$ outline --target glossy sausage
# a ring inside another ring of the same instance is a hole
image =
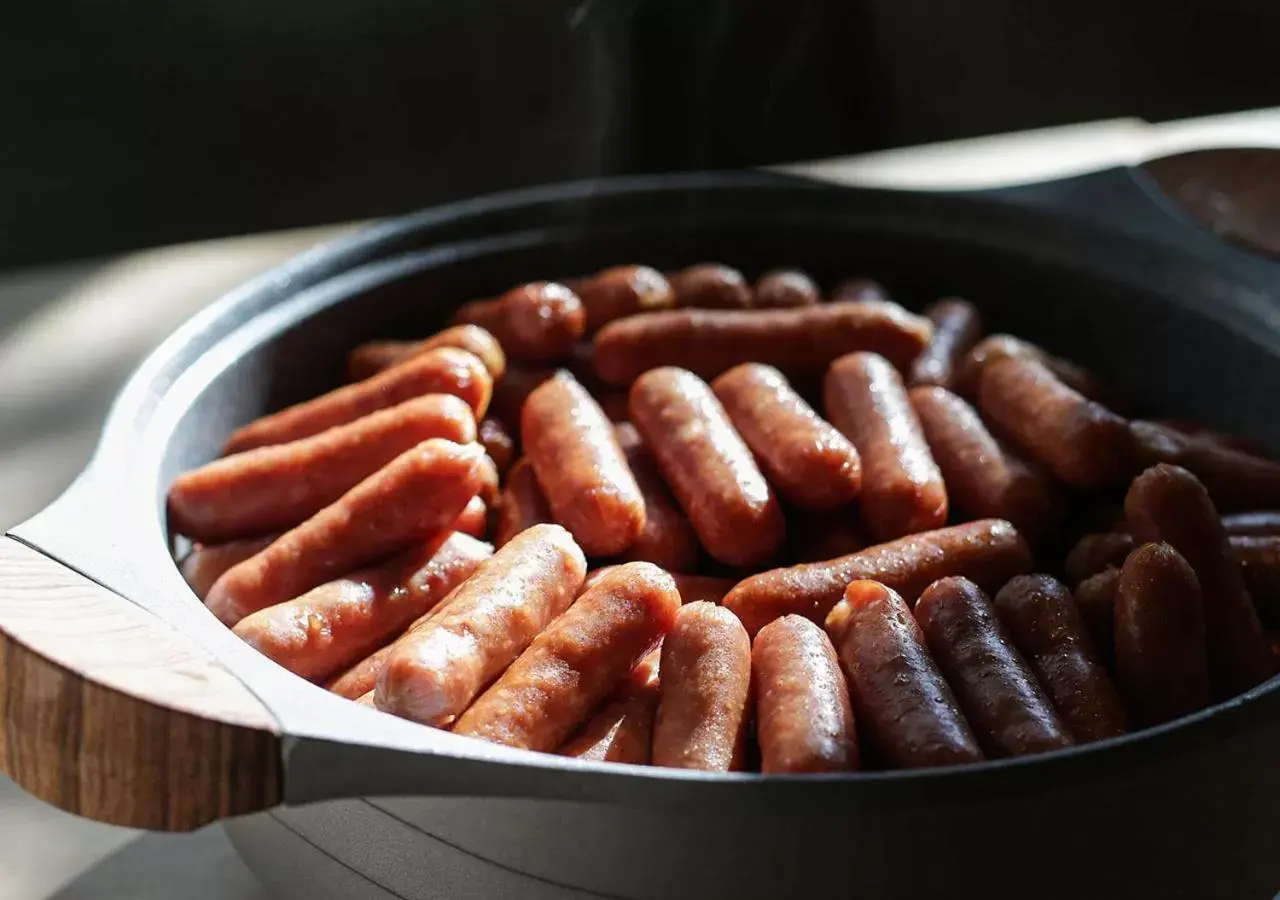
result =
[[[898,373],[885,358],[871,353],[854,353],[836,360],[826,374],[822,397],[828,420],[852,441],[862,461],[862,491],[859,500],[864,528],[873,539],[885,541],[909,534],[939,528],[947,522],[948,498],[942,475],[932,455]]]
[[[797,507],[812,511],[826,511],[849,505],[861,488],[861,463],[855,446],[832,425],[822,419],[794,390],[778,370],[761,364],[749,363],[735,367],[717,378],[711,386],[734,426],[754,455],[766,477],[782,497]]]
[[[444,601],[446,607],[399,640],[379,675],[376,697],[378,708],[426,724],[445,727],[462,714],[477,696],[523,652],[544,628],[573,602],[585,576],[586,564],[582,552],[567,531],[557,525],[540,525],[527,530],[502,547]]]
[[[637,665],[612,698],[597,712],[557,751],[558,755],[593,761],[648,765],[651,760],[653,726],[660,697],[659,649],[651,652]]]
[[[469,501],[453,524],[454,530],[477,539],[484,539],[488,530],[489,509],[486,503],[478,494]]]
[[[696,532],[665,484],[652,457],[634,426],[628,422],[615,425],[615,434],[640,489],[645,504],[645,524],[643,530],[623,556],[624,561],[647,561],[673,573],[693,570],[698,565],[700,548]]]
[[[817,286],[807,274],[799,270],[777,269],[764,274],[755,282],[752,305],[756,309],[791,308],[814,306],[821,302],[821,296]]]
[[[675,305],[684,308],[717,309],[746,309],[752,305],[752,293],[740,272],[727,266],[711,263],[704,263],[691,266],[670,275],[669,282],[675,298]]]
[[[519,534],[536,525],[552,522],[551,513],[533,470],[527,459],[522,458],[510,469],[505,487],[497,500],[494,530],[494,542],[497,547],[503,547]]]
[[[496,299],[473,301],[460,308],[456,315],[457,321],[477,325],[489,331],[497,340],[509,358],[524,361],[552,361],[564,357],[574,343],[585,334],[586,311],[580,298],[565,286],[557,283],[535,282],[516,287]]]
[[[464,400],[471,409],[475,419],[482,417],[489,404],[493,382],[480,360],[468,352],[450,347],[441,347],[416,356],[364,381],[348,385],[259,419],[234,432],[224,446],[224,454],[229,455],[260,447],[286,443],[319,434],[328,429],[350,423],[376,412],[427,394],[451,394]]]
[[[1100,658],[1109,670],[1113,669],[1115,636],[1115,602],[1120,570],[1116,565],[1112,565],[1079,582],[1074,589],[1073,596],[1098,651]],[[1119,564],[1123,565],[1123,558]]]
[[[597,373],[608,383],[625,386],[650,369],[666,366],[686,368],[704,379],[712,379],[740,363],[753,362],[774,366],[795,384],[820,378],[832,360],[854,351],[879,352],[899,368],[906,367],[927,342],[933,332],[930,322],[888,302],[846,302],[794,309],[764,310],[676,310],[616,320],[595,336]]]
[[[336,577],[447,532],[477,490],[482,449],[476,444],[461,445],[433,438],[404,453],[305,522],[286,533],[256,555],[225,572],[212,587],[205,604],[225,624],[232,626],[246,615],[297,596]]]
[[[278,535],[269,535],[262,537],[250,538],[212,545],[195,545],[179,563],[180,571],[193,592],[203,601],[214,583],[225,572],[237,564],[255,555],[275,540]]]
[[[792,615],[774,621],[760,631],[752,645],[752,671],[757,714],[757,735],[761,756],[761,770],[766,773],[803,773],[851,770],[859,768],[859,752],[848,688],[834,649],[823,629],[803,617]]]
[[[736,585],[723,600],[723,604],[741,618],[751,635],[774,619],[794,612],[821,623],[852,580],[878,580],[912,603],[928,585],[945,576],[964,576],[990,592],[998,589],[1008,579],[1031,568],[1031,555],[1026,543],[1011,524],[1002,520],[982,520],[909,536],[831,560],[772,570],[748,577]]]
[[[1140,466],[1147,467],[1161,463],[1179,466],[1189,471],[1203,483],[1218,510],[1227,512],[1280,506],[1280,463],[1228,448],[1148,422],[1132,422],[1131,428]]]
[[[661,693],[654,731],[652,762],[658,766],[725,772],[741,768],[750,706],[751,672],[751,642],[739,621],[729,611],[706,602],[684,605],[676,615],[674,626],[664,639],[661,657]]]
[[[614,427],[584,388],[569,373],[560,373],[534,390],[523,405],[521,431],[523,448],[556,522],[565,526],[588,556],[599,557],[617,555],[631,546],[645,527],[645,501],[614,433]]]
[[[312,436],[287,443],[265,446],[222,458],[178,476],[169,489],[167,506],[170,526],[177,532],[208,543],[287,530],[306,520],[404,452],[432,437],[463,444],[476,440],[476,426],[469,406],[457,396],[436,394],[419,397]]]
[[[700,601],[718,604],[724,596],[737,582],[734,578],[667,572],[672,576],[684,605]],[[584,584],[584,589],[591,586],[600,578],[614,570],[617,566],[605,566],[589,573]]]
[[[1079,365],[1055,356],[1027,341],[1005,334],[994,334],[978,342],[959,363],[953,377],[953,389],[961,395],[972,398],[976,396],[981,372],[986,365],[1006,358],[1023,358],[1038,361],[1066,385],[1089,399],[1101,402],[1106,400],[1110,394],[1099,378]]]
[[[1107,674],[1074,599],[1063,584],[1046,575],[1015,576],[995,597],[995,606],[1016,647],[1027,660],[1076,740],[1085,743],[1120,735],[1128,731],[1128,717],[1114,685]]]
[[[506,368],[505,355],[496,339],[487,331],[475,325],[452,326],[422,341],[376,341],[359,346],[352,351],[348,358],[347,372],[349,381],[363,380],[423,352],[440,347],[454,347],[471,353],[480,359],[495,382],[503,376]]]
[[[1210,677],[1216,699],[1226,699],[1269,679],[1274,672],[1269,649],[1253,604],[1217,512],[1203,484],[1190,471],[1162,463],[1145,471],[1133,481],[1124,501],[1129,528],[1137,543],[1168,542],[1193,567],[1203,595]]]
[[[896,768],[920,768],[980,761],[984,757],[952,691],[928,653],[923,634],[902,597],[879,582],[858,580],[849,584],[840,603],[830,613],[824,625],[834,644],[846,676],[859,733],[871,743],[883,761]]]
[[[965,578],[948,578],[939,580],[924,591],[913,611],[932,657],[958,699],[960,707],[987,757],[998,758],[1045,752],[1073,745],[1074,741],[1026,662],[1014,647],[986,593]]]
[[[663,368],[647,372],[632,386],[629,403],[632,420],[709,555],[726,564],[744,566],[759,564],[772,558],[784,541],[784,520],[773,492],[711,389],[693,374],[679,369]]]
[[[907,381],[911,386],[934,385],[950,389],[958,366],[966,353],[976,344],[984,331],[980,313],[971,303],[959,298],[948,298],[937,301],[924,309],[923,313],[934,325],[933,338],[912,364]]]
[[[588,717],[672,625],[681,601],[670,576],[651,563],[625,563],[600,580],[548,626],[516,660],[459,718],[453,728],[455,734],[477,737],[508,746],[543,751],[556,750]]]
[[[672,308],[676,305],[676,297],[671,284],[663,274],[652,268],[641,265],[625,265],[609,268],[579,282],[574,288],[586,309],[586,334],[592,334],[604,325],[614,320],[637,314]]]
[[[515,443],[508,428],[498,419],[490,417],[481,421],[478,427],[478,439],[494,463],[499,476],[505,475],[515,461],[517,454]]]

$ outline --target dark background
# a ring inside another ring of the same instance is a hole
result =
[[[0,25],[0,267],[79,257],[196,238],[389,214],[477,192],[595,174],[730,166],[790,160],[1121,115],[1158,120],[1280,103],[1280,3],[1202,0],[1157,8],[1115,0],[946,2],[915,0],[365,0],[49,0],[8,5]]]

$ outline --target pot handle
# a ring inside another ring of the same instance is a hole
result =
[[[207,652],[149,612],[11,536],[0,538],[0,767],[27,791],[69,812],[111,824],[155,830],[190,830],[225,817],[271,808],[282,800],[280,728],[276,720],[250,691]]]

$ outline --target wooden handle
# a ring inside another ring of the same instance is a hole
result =
[[[278,724],[257,698],[204,650],[147,611],[11,537],[0,540],[0,767],[29,792],[67,811],[112,824],[156,830],[190,830],[222,818],[271,808],[281,801],[281,751]]]

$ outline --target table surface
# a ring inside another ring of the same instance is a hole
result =
[[[238,283],[308,247],[356,228],[350,224],[164,248],[109,261],[85,262],[0,276],[0,526],[9,527],[45,506],[87,461],[111,398],[145,353],[192,313]],[[28,797],[0,775],[0,900],[149,900],[181,896],[195,900],[266,899],[216,826],[191,835],[151,835],[85,822]],[[1280,147],[1280,111],[1268,110],[1154,127],[1135,120],[1121,120],[787,167],[842,183],[940,189],[1043,180],[1205,147]],[[1184,157],[1148,168],[1167,189],[1225,233],[1280,251],[1280,201],[1280,196],[1280,175],[1274,154],[1265,158]]]

